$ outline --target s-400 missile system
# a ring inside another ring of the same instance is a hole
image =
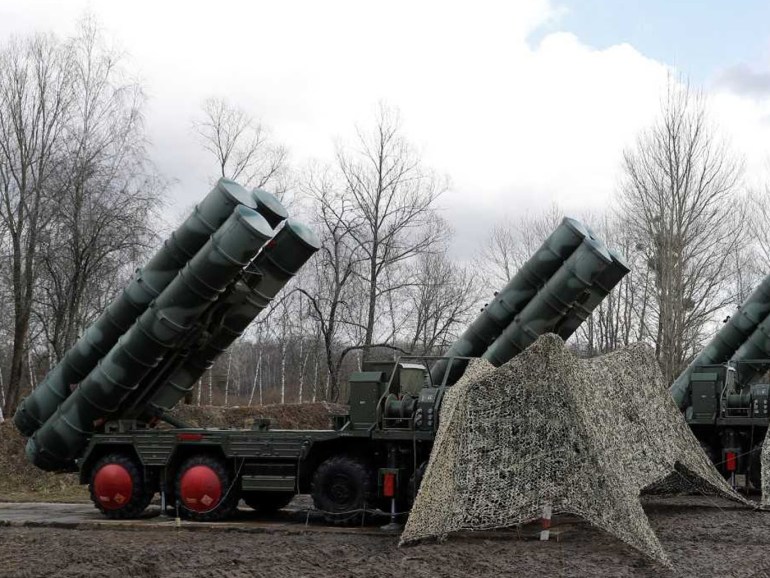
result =
[[[672,385],[669,391],[684,414],[687,422],[718,469],[738,487],[761,489],[761,451],[770,420],[770,384],[766,378],[770,367],[770,274],[756,288]]]
[[[439,424],[443,395],[461,376],[470,358],[482,356],[499,367],[547,331],[568,338],[629,270],[621,256],[609,249],[582,224],[567,217],[489,304],[443,357],[407,356],[387,362],[367,362],[349,378],[349,414],[336,417],[334,427],[327,430],[273,430],[267,420],[257,420],[250,429],[190,428],[166,413],[185,397],[219,354],[226,350],[320,247],[314,232],[290,217],[277,199],[265,191],[248,192],[234,182],[222,179],[210,193],[32,394],[21,403],[14,420],[26,436],[28,460],[44,470],[79,472],[81,482],[89,485],[94,505],[109,518],[137,517],[159,492],[163,503],[192,520],[220,520],[231,514],[241,500],[262,513],[282,508],[298,493],[311,494],[316,508],[331,522],[358,520],[369,511],[404,512],[411,506],[431,451]]]

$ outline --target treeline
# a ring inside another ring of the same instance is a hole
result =
[[[129,276],[135,264],[156,241],[150,219],[158,208],[162,182],[147,158],[142,112],[146,100],[141,87],[125,74],[119,54],[106,45],[93,22],[85,20],[74,37],[62,39],[46,34],[8,40],[0,50],[0,297],[0,361],[1,373],[0,400],[7,413],[14,408],[24,388],[32,386],[52,361],[59,358]]]
[[[450,255],[451,228],[439,211],[448,179],[427,167],[404,133],[397,110],[382,104],[371,122],[358,127],[354,141],[337,145],[333,162],[292,165],[287,147],[275,141],[267,127],[223,98],[208,99],[190,126],[211,158],[211,180],[223,176],[277,193],[293,215],[311,224],[323,243],[317,254],[249,330],[200,380],[189,402],[233,405],[346,399],[345,376],[368,358],[391,358],[399,354],[440,355],[472,319],[494,289],[500,289],[563,217],[561,208],[501,219],[480,243],[474,264],[461,263]],[[0,48],[0,308],[0,405],[8,416],[23,394],[38,383],[160,242],[160,200],[166,183],[150,162],[142,116],[146,102],[141,86],[130,79],[121,56],[107,44],[93,21],[85,20],[71,39],[44,35],[12,39]],[[584,355],[596,355],[639,340],[653,344],[666,376],[672,379],[703,344],[730,307],[742,301],[769,267],[768,192],[745,190],[741,160],[731,152],[709,120],[702,94],[671,78],[657,120],[624,152],[621,182],[606,213],[576,215],[627,258],[632,270],[573,337],[571,344]]]
[[[745,300],[761,278],[770,273],[770,190],[748,190],[741,158],[732,151],[709,117],[704,95],[680,81],[670,78],[655,123],[638,135],[636,142],[623,153],[621,181],[606,213],[576,215],[598,232],[600,237],[626,257],[631,271],[573,336],[573,345],[586,356],[606,352],[641,340],[654,346],[665,376],[672,381],[737,306]],[[556,206],[542,214],[499,223],[483,248],[483,262],[500,283],[511,275],[562,218],[562,211]]]

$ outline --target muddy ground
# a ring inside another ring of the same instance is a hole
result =
[[[514,531],[453,538],[444,543],[398,548],[396,536],[345,534],[315,530],[304,533],[245,533],[221,529],[192,531],[182,529],[94,530],[0,527],[0,577],[94,577],[98,576],[143,577],[225,577],[268,576],[272,578],[325,577],[368,577],[565,576],[616,577],[711,576],[770,577],[770,512],[753,511],[727,502],[695,497],[679,498],[656,498],[645,507],[663,544],[675,565],[674,570],[663,568],[603,532],[581,523],[569,525],[558,541],[543,542],[519,538]]]

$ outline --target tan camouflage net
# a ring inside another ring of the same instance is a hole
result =
[[[770,443],[768,443],[768,437],[770,434],[770,429],[768,429],[763,442],[760,457],[761,483],[761,490],[762,494],[761,501],[761,507],[764,509],[770,508]]]
[[[735,493],[712,465],[690,431],[669,394],[651,348],[638,344],[595,359],[581,360],[568,351],[559,336],[545,335],[512,361],[496,369],[482,359],[472,362],[462,379],[449,390],[443,402],[440,427],[422,485],[401,539],[402,544],[428,538],[445,538],[450,532],[508,527],[537,520],[548,504],[554,513],[575,513],[653,558],[667,564],[667,557],[639,503],[642,489],[675,493],[693,491],[746,501]]]

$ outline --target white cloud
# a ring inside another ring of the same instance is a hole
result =
[[[745,184],[754,189],[770,186],[770,97],[756,98],[749,95],[743,96],[720,87],[712,90],[709,96],[709,112],[726,138],[729,146],[745,159]]]
[[[554,21],[560,10],[547,1],[408,2],[316,1],[255,2],[71,1],[0,2],[0,34],[37,28],[69,31],[80,13],[88,6],[131,55],[133,66],[140,71],[151,99],[147,120],[158,165],[170,177],[180,179],[172,194],[176,204],[188,204],[203,195],[211,167],[190,131],[190,120],[206,96],[224,95],[261,117],[290,148],[296,162],[312,157],[330,157],[334,137],[350,137],[354,123],[369,120],[379,99],[400,107],[408,133],[434,167],[451,175],[454,187],[443,199],[447,216],[458,235],[458,253],[467,256],[477,247],[480,233],[504,213],[512,214],[558,202],[573,213],[606,205],[616,185],[622,148],[631,144],[637,131],[653,119],[668,69],[626,44],[596,50],[567,33],[549,33],[534,47],[528,40],[530,33]],[[768,103],[719,92],[715,106],[720,124],[729,124],[737,145],[757,156],[766,155]]]

